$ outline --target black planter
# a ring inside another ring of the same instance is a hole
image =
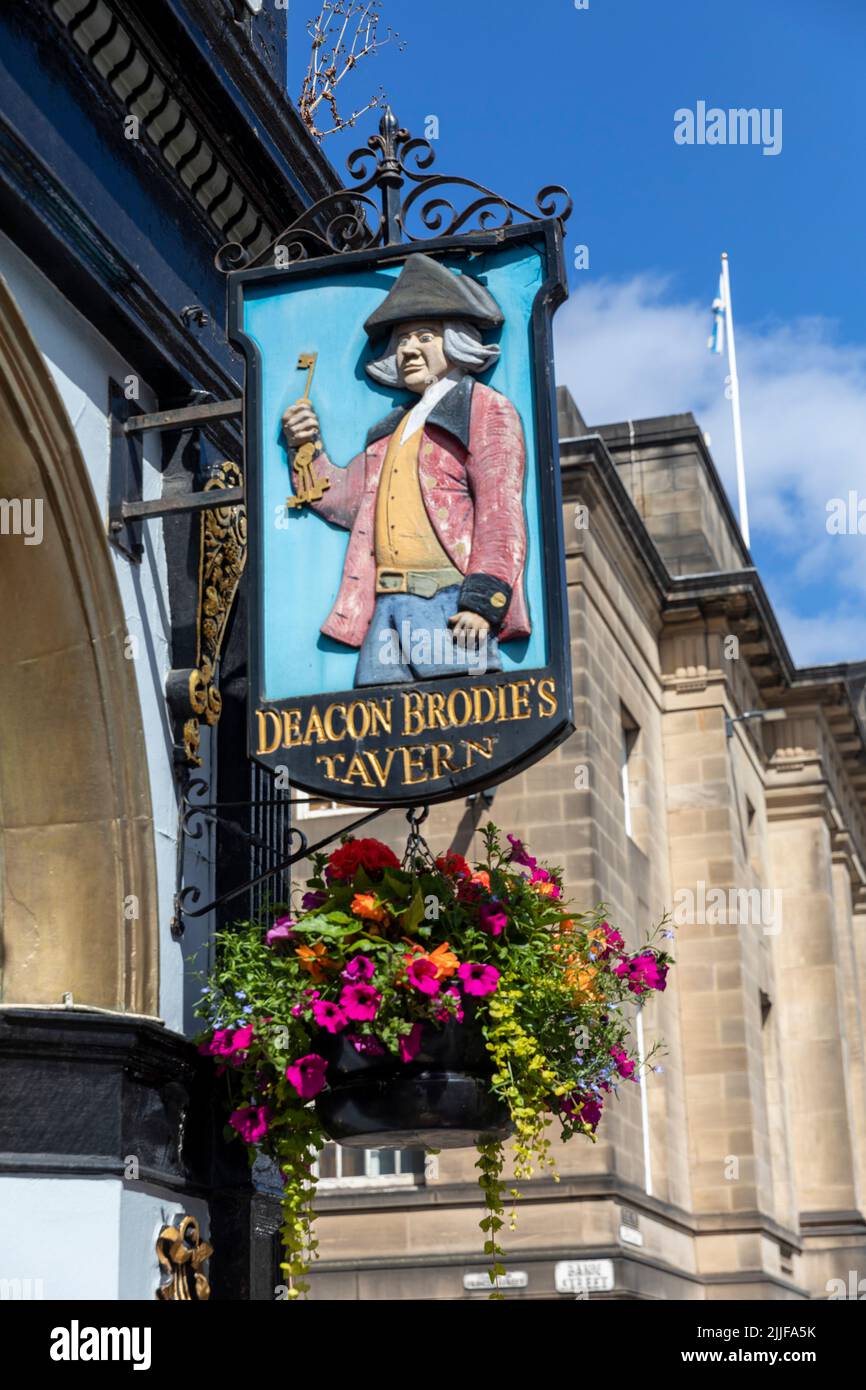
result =
[[[481,1139],[506,1139],[512,1131],[508,1107],[490,1092],[492,1064],[479,1027],[467,1012],[464,1023],[423,1024],[420,1049],[413,1062],[404,1064],[390,1054],[376,1058],[360,1054],[343,1035],[321,1034],[315,1041],[316,1050],[328,1061],[328,1086],[316,1099],[317,1113],[329,1137],[344,1146],[370,1148],[454,1148],[474,1146]]]

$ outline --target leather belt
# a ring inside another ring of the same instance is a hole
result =
[[[379,566],[376,575],[376,594],[396,593],[404,593],[426,598],[431,598],[444,588],[462,583],[464,576],[454,567],[423,571],[405,570]]]

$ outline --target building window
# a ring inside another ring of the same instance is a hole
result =
[[[621,705],[621,782],[624,810],[624,824],[627,835],[633,840],[632,795],[633,767],[631,761],[640,731],[638,725],[625,706]]]
[[[322,1150],[315,1166],[319,1187],[325,1190],[346,1187],[363,1187],[380,1184],[384,1185],[414,1186],[422,1182],[424,1175],[424,1150],[371,1149],[349,1148],[328,1141]]]
[[[356,816],[361,815],[369,808],[341,803],[331,800],[306,796],[302,793],[293,790],[293,796],[298,820],[328,817],[338,815]]]

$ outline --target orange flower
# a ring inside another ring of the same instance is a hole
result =
[[[385,908],[378,905],[373,894],[355,893],[351,905],[351,912],[365,920],[385,924],[388,920],[388,914]]]
[[[445,942],[439,945],[433,952],[429,953],[428,958],[437,968],[437,978],[448,978],[456,972],[460,963],[456,955],[450,950],[449,943]]]
[[[490,880],[489,873],[483,869],[472,873],[470,881],[473,883],[479,884],[489,891],[490,888]]]
[[[326,970],[336,968],[336,963],[327,954],[327,948],[322,941],[316,943],[311,947],[303,945],[296,949],[296,954],[300,959],[302,967],[308,971],[315,983],[323,983],[326,978]]]
[[[597,972],[596,967],[590,966],[579,970],[567,969],[564,975],[565,982],[574,987],[576,1000],[596,998],[595,992],[592,988],[592,984]]]
[[[558,889],[556,884],[551,880],[538,882],[534,885],[539,895],[545,897],[558,896]]]

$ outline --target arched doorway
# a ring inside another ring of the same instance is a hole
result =
[[[0,752],[0,996],[3,1004],[59,1005],[70,994],[74,1004],[147,1014],[158,1012],[157,900],[150,796],[144,740],[133,661],[126,659],[124,617],[103,525],[87,469],[62,400],[5,282],[0,278]]]

